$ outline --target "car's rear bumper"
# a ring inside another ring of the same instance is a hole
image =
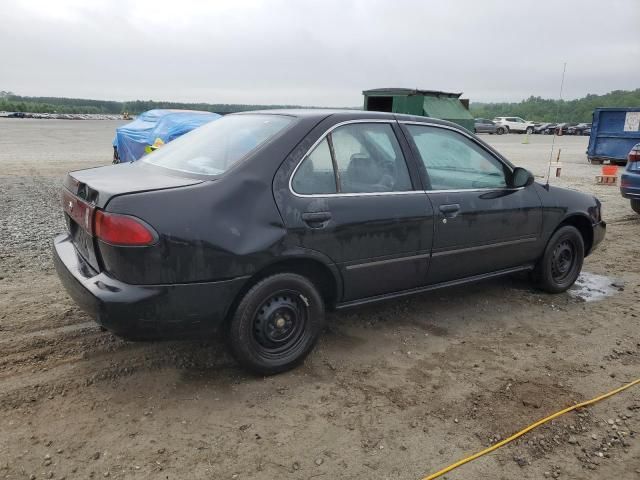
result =
[[[64,286],[69,294],[83,310],[93,316],[98,324],[115,333],[127,337],[170,337],[204,331],[213,331],[223,321],[231,304],[247,278],[243,277],[225,281],[166,285],[130,285],[113,278],[104,273],[99,273],[89,266],[76,250],[68,235],[60,235],[54,239],[53,246],[55,267]]]
[[[626,170],[621,176],[621,185],[620,189],[621,193],[624,198],[633,199],[640,199],[640,173],[632,173]]]

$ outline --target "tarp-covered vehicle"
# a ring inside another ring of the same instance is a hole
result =
[[[113,141],[114,155],[114,163],[135,161],[139,159],[150,149],[156,149],[158,145],[167,143],[202,125],[220,118],[218,114],[204,111],[159,109],[154,109],[142,113],[133,121],[116,129],[116,134]]]

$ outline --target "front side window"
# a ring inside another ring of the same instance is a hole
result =
[[[326,136],[303,161],[292,179],[292,187],[295,192],[301,194],[364,193],[412,191],[412,185],[405,160],[394,132],[390,124],[382,123],[355,123],[338,127]]]
[[[406,125],[409,133],[415,144],[426,170],[432,190],[482,189],[487,188],[505,188],[507,184],[506,179],[507,167],[501,162],[463,135],[451,130],[428,126]]]
[[[171,142],[145,157],[143,161],[151,164],[170,169],[200,175],[221,175],[233,165],[245,157],[250,153],[274,137],[294,121],[293,117],[281,115],[253,114],[244,114],[240,115],[230,115],[206,124]]]

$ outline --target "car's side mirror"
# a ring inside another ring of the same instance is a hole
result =
[[[534,182],[534,177],[532,173],[526,169],[520,167],[516,167],[512,172],[511,181],[510,183],[513,188],[519,188],[526,187],[530,185]]]

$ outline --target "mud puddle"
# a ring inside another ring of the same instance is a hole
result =
[[[598,301],[615,294],[623,287],[623,283],[615,278],[583,271],[578,278],[573,286],[569,289],[568,293],[573,296],[582,299],[587,302]]]

